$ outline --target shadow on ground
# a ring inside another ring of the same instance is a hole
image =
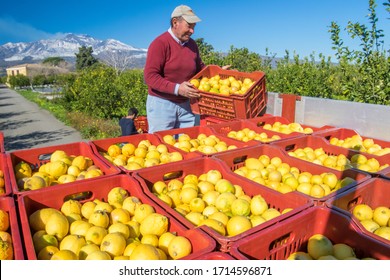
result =
[[[13,137],[7,136],[9,137],[4,137],[5,150],[8,151],[20,150],[25,149],[29,149],[38,145],[45,144],[55,141],[59,140],[71,134],[69,131],[62,129],[54,131],[38,131],[22,135],[18,135]]]

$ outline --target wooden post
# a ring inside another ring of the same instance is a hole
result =
[[[282,117],[286,118],[287,119],[291,122],[295,122],[295,115],[296,103],[297,99],[299,101],[301,100],[301,96],[290,94],[282,94],[278,95],[282,98]]]

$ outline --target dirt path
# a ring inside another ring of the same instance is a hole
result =
[[[82,137],[78,131],[66,125],[58,120],[47,111],[40,108],[34,103],[27,100],[16,92],[0,84],[0,130],[4,136],[5,152],[57,145],[83,141]]]

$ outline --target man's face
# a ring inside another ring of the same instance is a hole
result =
[[[181,42],[185,42],[189,40],[191,36],[194,32],[194,30],[196,23],[193,23],[191,24],[186,21],[182,18],[175,18],[174,17],[173,22],[172,30],[175,35]]]

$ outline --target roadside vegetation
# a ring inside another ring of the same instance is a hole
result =
[[[384,105],[390,105],[390,49],[386,49],[384,39],[384,31],[378,28],[379,19],[376,12],[377,5],[375,0],[368,0],[368,25],[350,21],[346,27],[341,27],[335,22],[331,22],[329,28],[330,37],[338,62],[333,64],[330,58],[320,54],[302,58],[287,51],[283,58],[277,58],[267,50],[265,57],[250,51],[246,48],[236,48],[232,45],[227,53],[216,52],[213,47],[201,38],[197,40],[204,62],[208,65],[232,65],[232,68],[245,72],[262,71],[266,73],[267,81],[267,91],[272,92],[289,93],[298,95]],[[85,139],[95,139],[120,136],[118,119],[126,114],[129,107],[138,107],[141,116],[146,114],[146,105],[147,89],[143,79],[143,70],[137,69],[120,71],[93,58],[91,48],[81,47],[76,57],[77,72],[69,74],[64,74],[48,77],[35,77],[29,78],[22,76],[11,77],[10,82],[11,86],[15,88],[36,85],[51,84],[61,88],[61,98],[49,100],[32,91],[24,90],[18,91],[23,95],[51,112],[58,118],[67,124],[79,130]],[[346,32],[349,37],[359,41],[360,49],[354,50],[343,44],[342,31]],[[386,0],[380,7],[386,9],[390,16],[390,0]],[[51,59],[50,62],[59,63],[58,59]]]

